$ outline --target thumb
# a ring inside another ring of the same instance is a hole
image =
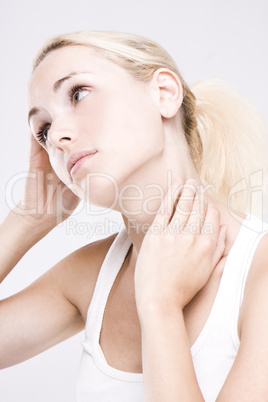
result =
[[[226,243],[226,239],[228,227],[227,225],[221,225],[219,231],[218,238],[216,246],[212,259],[212,268],[216,268],[215,267],[219,261],[222,256],[224,252]]]

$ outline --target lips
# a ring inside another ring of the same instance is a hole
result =
[[[91,151],[83,151],[74,153],[69,156],[67,163],[67,170],[69,174],[74,173],[72,172],[71,172],[76,164],[79,162],[82,164],[84,159],[85,160],[89,158],[86,157],[91,157],[98,152],[95,150]]]

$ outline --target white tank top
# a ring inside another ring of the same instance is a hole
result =
[[[240,342],[238,337],[237,326],[239,311],[242,301],[245,283],[254,253],[259,242],[265,233],[268,233],[268,224],[253,216],[248,214],[242,224],[236,239],[227,257],[219,287],[214,303],[208,318],[200,334],[191,349],[194,366],[198,382],[204,398],[206,402],[211,402],[215,401],[236,357]],[[83,349],[78,378],[77,389],[77,402],[143,402],[143,374],[123,372],[108,365],[99,343],[101,327],[106,304],[111,289],[131,245],[126,229],[124,227],[119,233],[110,248],[102,265],[88,312],[85,330],[85,339],[82,343]]]

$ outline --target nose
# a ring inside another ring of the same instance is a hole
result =
[[[49,129],[48,134],[48,141],[58,149],[64,151],[71,144],[76,141],[77,137],[75,127],[73,120],[69,117],[65,116],[61,116],[53,120]]]

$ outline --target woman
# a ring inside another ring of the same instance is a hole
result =
[[[83,32],[55,37],[42,48],[35,61],[29,89],[29,122],[31,130],[30,171],[22,200],[1,225],[1,282],[27,251],[59,223],[70,216],[81,198],[100,206],[121,211],[125,226],[121,232],[81,248],[65,258],[25,290],[0,302],[1,331],[0,335],[1,369],[25,360],[86,328],[77,393],[77,401],[195,401],[266,400],[268,393],[267,341],[268,327],[266,318],[268,281],[266,251],[268,226],[249,214],[250,195],[240,191],[228,198],[237,182],[264,167],[263,147],[264,133],[256,114],[244,100],[224,86],[213,81],[201,82],[190,89],[182,79],[173,60],[159,45],[139,36],[108,32]]]

